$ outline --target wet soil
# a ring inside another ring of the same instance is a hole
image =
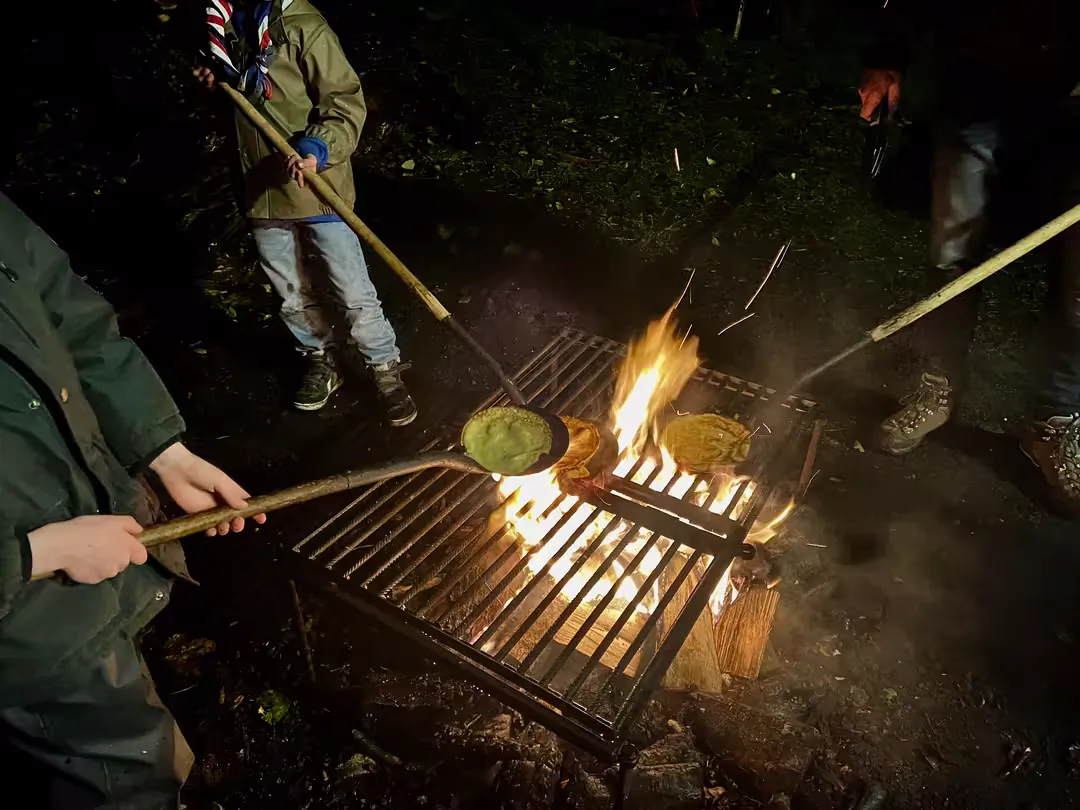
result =
[[[510,12],[469,4],[413,7],[322,3],[365,80],[373,111],[356,165],[361,193],[356,209],[508,366],[515,368],[566,324],[625,340],[677,296],[694,268],[691,293],[681,310],[712,367],[778,385],[924,291],[926,138],[913,126],[880,187],[869,188],[859,168],[863,136],[851,105],[857,37],[815,4],[781,29],[767,19],[752,20],[742,44],[729,44],[727,5],[702,3],[704,31],[687,38],[681,23],[616,13],[546,15],[532,6]],[[1036,482],[1008,434],[1022,415],[1029,352],[1045,285],[1046,256],[989,283],[961,420],[903,460],[870,453],[870,429],[902,392],[916,361],[909,340],[859,355],[814,388],[832,418],[808,501],[778,540],[785,590],[761,680],[731,685],[730,698],[818,731],[823,741],[795,807],[846,807],[860,784],[882,782],[892,807],[1066,807],[1080,796],[1069,749],[1080,740],[1076,672],[1080,625],[1074,585],[1079,562],[1074,527],[1045,513]],[[372,269],[413,370],[408,377],[423,417],[406,431],[383,430],[368,385],[357,375],[320,414],[297,414],[285,406],[295,359],[258,273],[231,195],[229,130],[220,109],[187,81],[188,54],[202,42],[199,18],[134,0],[77,12],[33,31],[19,47],[29,75],[14,88],[3,185],[113,302],[180,402],[192,446],[258,492],[416,449],[492,390],[490,375],[377,265]],[[330,514],[329,505],[276,514],[266,528],[224,541],[192,540],[187,545],[200,588],[178,588],[172,606],[145,640],[152,671],[200,760],[184,800],[190,808],[489,807],[502,743],[478,748],[445,731],[482,726],[504,710],[381,628],[301,582],[298,592],[316,678],[311,683],[290,582],[289,543]],[[560,806],[571,806],[581,781],[550,739],[513,716],[514,745],[528,732],[528,755],[556,774]],[[793,250],[754,306],[756,317],[729,331],[777,249],[788,238]],[[998,241],[1023,231],[1033,208],[1016,204],[999,218]],[[755,806],[722,768],[711,772],[729,807]],[[661,726],[685,708],[656,703],[649,712]]]

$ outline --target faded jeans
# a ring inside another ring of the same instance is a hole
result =
[[[313,273],[324,273],[344,312],[351,340],[371,365],[382,365],[400,360],[394,331],[384,313],[373,283],[357,235],[342,221],[316,223],[260,220],[255,222],[253,230],[262,268],[282,300],[279,314],[298,342],[300,351],[318,351],[333,347],[334,341],[331,326],[324,309],[327,302],[317,293],[318,281],[313,284]]]
[[[986,217],[1003,130],[997,121],[971,123],[942,133],[935,148],[931,216],[931,260],[935,283],[944,284],[960,275],[984,258]],[[1047,322],[1047,341],[1036,371],[1032,394],[1033,417],[1039,419],[1080,412],[1080,225],[1075,225],[1054,240],[1049,299],[1043,311]],[[1047,137],[1038,139],[1043,161],[1053,172],[1053,183],[1048,189],[1047,208],[1055,215],[1080,202],[1080,112],[1079,99],[1071,99],[1059,109],[1047,112],[1046,118],[1052,122]],[[977,286],[928,316],[922,331],[932,367],[959,385],[963,381],[968,350],[976,326],[981,286]]]

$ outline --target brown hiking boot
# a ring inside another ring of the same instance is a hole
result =
[[[1024,452],[1039,468],[1049,488],[1052,503],[1059,511],[1072,518],[1080,517],[1080,415],[1051,417],[1045,422],[1032,423],[1020,442]]]
[[[880,426],[877,444],[882,451],[894,455],[902,455],[916,448],[927,435],[945,425],[952,416],[955,403],[954,391],[948,379],[942,376],[925,373],[921,376],[919,387],[901,400],[901,409],[887,418]]]

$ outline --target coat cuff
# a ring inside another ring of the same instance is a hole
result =
[[[130,475],[137,476],[141,474],[147,470],[152,462],[160,456],[166,449],[174,444],[182,441],[183,437],[183,432],[178,432],[170,438],[159,445],[147,453],[134,464],[127,468]]]
[[[321,171],[326,165],[329,158],[329,149],[327,143],[320,138],[308,135],[295,140],[294,147],[301,157],[305,157],[310,154],[314,156],[317,162],[316,169]]]
[[[31,582],[33,565],[32,556],[32,550],[27,531],[17,531],[15,535],[19,547],[21,564],[21,580],[24,584]]]

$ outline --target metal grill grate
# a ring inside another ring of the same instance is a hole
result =
[[[772,463],[732,491],[721,493],[711,478],[677,475],[663,482],[659,466],[643,459],[605,491],[588,487],[547,497],[548,503],[518,503],[499,495],[494,479],[447,470],[430,470],[370,486],[294,546],[336,594],[424,645],[505,701],[574,742],[603,756],[617,755],[644,706],[742,545],[771,492]],[[616,365],[627,349],[620,343],[566,329],[514,376],[528,401],[558,414],[600,420],[607,415]],[[711,411],[736,416],[774,393],[771,389],[717,372],[700,369],[693,384],[709,398]],[[816,407],[811,401],[792,398],[782,407],[790,427],[755,439],[755,454],[769,454],[768,445],[795,435]],[[510,519],[530,509],[539,527],[532,535],[514,528]],[[453,441],[433,442],[425,450],[450,450]],[[480,407],[506,403],[497,393]]]

